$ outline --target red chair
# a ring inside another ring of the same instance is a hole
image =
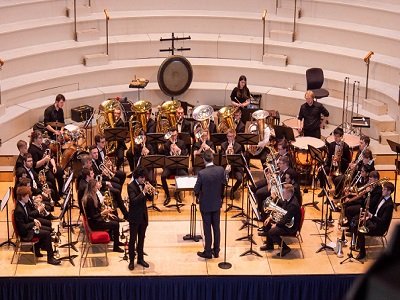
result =
[[[21,253],[29,254],[33,255],[35,265],[37,263],[37,259],[36,255],[35,246],[39,241],[39,237],[34,237],[29,241],[23,241],[21,240],[18,232],[17,229],[15,221],[14,211],[13,209],[11,217],[12,219],[12,224],[14,231],[16,239],[16,244],[12,258],[11,263],[12,265],[14,261],[14,258],[17,254],[18,258],[17,262],[18,262],[21,255]],[[23,250],[23,248],[27,248],[29,250]]]
[[[287,237],[293,237],[297,239],[299,244],[303,259],[304,257],[304,255],[303,250],[301,244],[303,241],[301,234],[301,230],[304,222],[305,214],[305,208],[303,207],[300,208],[301,216],[299,228],[295,233],[281,236],[282,240],[281,239],[280,250],[280,257],[282,257],[282,252],[284,239],[282,238]]]
[[[86,216],[82,215],[82,219],[85,232],[85,238],[84,238],[82,254],[81,259],[81,267],[84,267],[88,254],[90,248],[94,246],[101,245],[105,246],[104,247],[106,261],[106,265],[108,265],[108,261],[107,250],[108,244],[110,241],[110,237],[107,231],[93,231],[91,230],[87,221]],[[84,256],[83,262],[82,264],[82,259]],[[86,256],[85,254],[86,251]]]

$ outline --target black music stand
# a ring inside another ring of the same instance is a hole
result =
[[[68,243],[62,245],[58,247],[61,248],[68,248],[68,255],[63,257],[59,258],[59,260],[68,260],[74,267],[75,265],[73,259],[77,257],[79,255],[71,255],[71,247],[75,252],[79,252],[75,246],[78,241],[72,241],[72,190],[72,186],[70,185],[68,189],[68,193],[64,201],[61,212],[59,218],[60,219],[62,219],[65,215],[67,212],[67,217],[69,223],[67,227],[68,233]],[[71,173],[70,177],[73,177],[73,173]]]
[[[3,211],[5,206],[6,210],[6,217],[7,235],[7,240],[1,243],[0,246],[1,247],[5,245],[12,246],[14,246],[15,248],[16,244],[15,243],[11,241],[9,229],[9,219],[8,204],[12,191],[13,193],[12,187],[9,187],[8,190],[2,199],[1,204],[1,211]]]
[[[274,127],[275,135],[276,139],[281,140],[281,139],[285,139],[289,142],[291,141],[295,141],[294,133],[292,128],[290,127],[275,125]]]
[[[157,152],[155,153],[159,153],[159,145],[163,145],[167,142],[166,141],[164,138],[165,134],[163,133],[148,133],[146,134],[147,140],[147,142],[152,145],[155,145],[154,150]],[[163,154],[165,153],[161,153],[159,154]]]
[[[240,154],[235,154],[231,155],[223,155],[221,158],[220,165],[224,167],[225,168],[227,164],[231,165],[232,169],[235,167],[243,167],[245,164],[245,162]],[[233,204],[233,200],[231,200],[231,204],[228,205],[228,211],[232,209],[237,209],[242,211],[243,213],[243,200],[242,203],[242,207],[237,206]],[[232,188],[233,186],[233,177],[232,179]]]
[[[115,128],[108,128],[104,129],[104,135],[107,142],[113,142],[111,141],[117,142],[121,141],[124,142],[126,142],[125,141],[129,135],[129,131],[127,127],[117,127]],[[114,159],[114,164],[116,165],[117,156],[115,154]]]
[[[400,144],[390,140],[387,140],[388,143],[392,151],[396,153],[395,168],[396,166],[395,173],[395,180],[394,199],[394,206],[396,211],[397,211],[397,207],[398,205],[399,207],[400,203],[396,203],[396,196],[397,184],[397,180],[398,174],[400,170],[399,156],[400,150]]]
[[[226,141],[227,141],[226,133],[212,133],[210,139],[214,144],[216,146],[221,146],[222,143]]]
[[[259,139],[259,138],[258,134],[250,133],[238,133],[236,136],[236,142],[240,144],[241,145],[258,145]],[[259,168],[252,164],[251,164],[249,160],[249,164],[253,167],[257,169]]]
[[[165,164],[165,156],[163,155],[148,155],[146,156],[142,156],[140,159],[140,165],[144,168],[152,168],[153,170],[153,174],[156,174],[155,168],[163,168]],[[150,208],[159,212],[161,212],[161,210],[155,205],[154,198],[154,194],[152,198],[152,204],[146,208]],[[154,175],[154,180],[157,182],[155,177]],[[157,190],[157,183],[155,189],[156,188]]]
[[[317,253],[321,252],[323,250],[334,250],[332,247],[327,245],[328,231],[327,233],[328,223],[328,212],[329,208],[333,211],[337,210],[334,204],[329,198],[328,192],[327,192],[325,187],[324,186],[323,190],[326,197],[326,207],[325,220],[324,239],[324,243],[321,243],[321,247],[315,252]]]
[[[164,168],[175,169],[188,169],[189,165],[189,156],[166,156],[165,159],[165,163]],[[184,206],[184,204],[182,203],[178,203],[178,200],[176,196],[175,198],[175,204],[166,205],[166,207],[176,207],[177,211],[181,213],[180,207]]]
[[[314,165],[313,172],[314,182],[315,184],[315,173],[318,168],[316,166],[320,166],[318,167],[323,168],[324,160],[322,155],[322,151],[316,148],[311,145],[308,145],[308,152],[310,153],[311,159],[317,162],[317,163],[318,164]],[[315,193],[313,192],[312,198],[312,202],[303,204],[303,206],[313,206],[315,209],[320,210],[318,206],[319,201],[315,201]]]
[[[192,168],[203,168],[205,167],[203,158],[202,158],[201,154],[197,155],[194,155],[194,158],[192,164]],[[214,165],[220,165],[220,162],[219,155],[215,154],[213,156],[213,161]]]
[[[194,194],[193,193],[193,198],[191,206],[190,223],[189,234],[183,236],[183,240],[192,240],[196,242],[198,242],[203,237],[200,235],[196,235],[196,222],[197,218],[196,209],[196,198]],[[175,176],[176,188],[177,191],[193,191],[197,178],[197,176]],[[184,183],[183,180],[191,181],[188,183]]]
[[[247,183],[248,193],[248,201],[251,205],[252,210],[251,219],[251,223],[253,220],[254,216],[257,216],[257,220],[261,220],[261,216],[260,215],[257,206],[257,202],[253,193],[250,188],[248,184]],[[241,256],[250,255],[255,255],[261,257],[263,256],[254,250],[253,249],[253,243],[256,244],[253,240],[253,226],[250,226],[251,228],[250,234],[248,238],[250,242],[250,249],[239,255]]]

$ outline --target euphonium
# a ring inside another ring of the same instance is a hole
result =
[[[340,143],[340,145],[336,145],[335,148],[335,152],[332,158],[330,171],[331,175],[336,176],[340,176],[341,174],[341,162],[343,153],[344,145],[343,139]]]
[[[258,133],[259,141],[260,142],[264,140],[265,123],[264,120],[268,117],[269,113],[263,110],[258,110],[252,113],[252,118],[256,120],[256,123],[251,124],[250,126],[257,127],[251,131],[249,127],[249,132],[254,133]],[[264,147],[260,147],[253,145],[249,147],[248,152],[255,156],[259,154],[263,151]]]
[[[209,105],[200,105],[194,109],[192,114],[193,118],[194,119],[199,122],[195,125],[200,124],[203,131],[208,131],[212,116],[214,111],[212,107]]]
[[[274,222],[279,222],[287,213],[287,211],[271,201],[268,197],[263,203],[263,208],[265,212],[269,211],[273,212],[271,214],[271,216]],[[288,228],[292,228],[294,225],[294,218],[293,216],[289,223],[287,223],[284,225]]]

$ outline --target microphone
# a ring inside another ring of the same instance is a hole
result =
[[[263,13],[262,20],[264,20],[265,21],[267,13],[267,12],[266,8]]]
[[[109,20],[110,19],[107,9],[104,9],[104,12],[107,20]]]
[[[367,60],[368,62],[373,54],[374,56],[374,52],[373,51],[369,51],[366,55],[363,60],[367,63]]]

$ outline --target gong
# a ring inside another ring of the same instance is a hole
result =
[[[190,63],[185,57],[177,55],[173,55],[164,60],[159,69],[157,78],[160,89],[167,95],[171,97],[178,96],[182,94],[189,88],[193,78],[193,72],[192,67]]]

